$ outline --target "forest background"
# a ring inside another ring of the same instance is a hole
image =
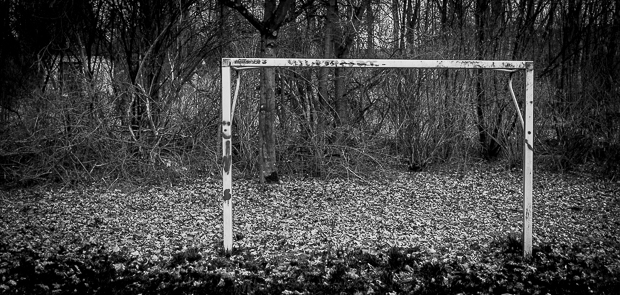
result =
[[[100,182],[111,183],[121,180],[172,180],[189,176],[219,174],[221,170],[220,131],[220,60],[225,57],[270,57],[305,58],[529,60],[535,65],[535,167],[556,170],[586,169],[616,179],[620,173],[620,0],[341,0],[271,0],[259,1],[237,0],[138,0],[57,0],[1,0],[0,5],[0,167],[2,184],[9,185],[54,181],[64,183]],[[360,175],[396,168],[417,171],[443,162],[460,168],[475,160],[498,160],[509,168],[522,166],[522,130],[507,87],[510,74],[496,71],[429,69],[286,68],[238,72],[242,76],[233,129],[234,169],[249,177],[282,175],[326,177]],[[516,96],[523,109],[524,74],[513,74]]]

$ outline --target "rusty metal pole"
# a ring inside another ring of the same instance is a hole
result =
[[[532,222],[533,216],[532,202],[533,196],[532,192],[533,182],[533,142],[534,131],[533,120],[534,98],[534,69],[533,62],[527,62],[525,74],[525,100],[524,137],[523,178],[524,193],[523,214],[523,256],[527,258],[531,256],[532,252]]]
[[[222,172],[223,186],[222,197],[223,219],[223,245],[225,253],[230,253],[232,250],[232,166],[231,136],[232,132],[231,103],[231,92],[230,88],[231,72],[231,68],[223,60],[221,68],[222,100],[222,128],[221,132],[222,140],[222,149],[223,163]]]

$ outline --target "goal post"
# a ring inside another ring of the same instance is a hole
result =
[[[289,58],[223,58],[221,62],[222,104],[222,127],[221,131],[223,164],[222,171],[223,183],[222,187],[223,217],[223,244],[225,252],[230,253],[232,250],[233,238],[232,226],[233,222],[232,207],[232,121],[233,117],[231,104],[235,104],[231,98],[231,69],[243,70],[267,67],[327,67],[334,68],[338,67],[355,68],[407,68],[430,69],[481,69],[500,70],[512,72],[525,72],[525,96],[523,125],[523,223],[522,232],[523,254],[525,258],[532,255],[532,212],[533,156],[533,146],[534,70],[533,61],[499,61],[477,60],[399,60],[377,59],[311,59]],[[517,112],[522,113],[516,104]]]

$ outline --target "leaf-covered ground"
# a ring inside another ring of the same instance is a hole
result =
[[[222,245],[221,180],[201,179],[171,186],[136,185],[95,186],[72,189],[31,189],[3,191],[0,200],[0,292],[53,294],[74,293],[143,293],[281,293],[286,294],[343,293],[360,294],[387,293],[490,293],[592,293],[612,294],[620,285],[620,183],[597,180],[586,176],[566,175],[537,172],[534,179],[534,258],[529,261],[521,261],[519,243],[522,221],[522,186],[520,173],[483,165],[464,172],[440,171],[396,174],[383,179],[285,180],[281,185],[261,185],[251,180],[235,180],[233,185],[235,249],[230,257],[223,254]]]

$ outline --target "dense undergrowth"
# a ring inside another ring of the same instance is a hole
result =
[[[56,253],[50,256],[27,250],[10,250],[9,245],[0,245],[2,256],[2,283],[0,287],[5,294],[615,294],[620,287],[619,272],[607,266],[613,256],[617,259],[619,253],[589,253],[578,247],[544,245],[535,248],[531,259],[523,260],[520,251],[520,243],[512,237],[494,242],[488,257],[478,262],[472,262],[465,256],[455,260],[437,260],[437,253],[429,253],[417,247],[411,248],[394,247],[383,253],[370,253],[362,250],[325,252],[292,259],[257,259],[245,251],[236,249],[232,255],[224,255],[208,260],[203,259],[199,249],[192,248],[176,253],[170,260],[157,263],[140,262],[126,253],[113,253],[98,245],[86,244],[74,254]]]

